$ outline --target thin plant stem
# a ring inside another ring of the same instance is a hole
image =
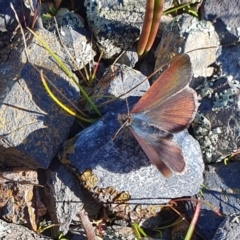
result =
[[[151,31],[153,17],[154,5],[154,0],[147,0],[146,4],[145,13],[142,30],[137,47],[137,52],[140,57],[144,52],[145,49],[148,42],[149,35]]]
[[[155,0],[154,7],[154,11],[152,23],[151,29],[148,40],[147,44],[145,48],[145,53],[150,51],[148,50],[152,49],[151,48],[153,44],[156,37],[157,33],[160,23],[161,18],[163,11],[164,0]]]
[[[69,70],[63,63],[59,57],[53,52],[44,40],[43,40],[38,36],[32,30],[27,27],[27,28],[37,39],[49,53],[54,59],[56,62],[58,64],[68,77],[72,79],[72,80],[78,87],[83,96],[95,112],[100,116],[101,116],[101,114],[94,104],[91,99],[81,86],[76,80],[73,75]]]
[[[185,240],[191,240],[192,236],[194,232],[194,230],[196,226],[197,220],[198,220],[201,208],[201,202],[197,202],[197,203],[194,215],[192,219],[191,223],[189,227],[186,235],[184,239]]]
[[[23,39],[25,51],[28,62],[29,60],[29,56],[28,54],[26,41],[23,29],[20,23],[18,16],[12,3],[10,1],[10,6],[12,9],[15,15],[15,17],[17,21],[20,28]]]

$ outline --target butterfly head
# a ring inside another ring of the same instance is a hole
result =
[[[120,124],[126,126],[127,126],[131,125],[132,121],[132,119],[131,115],[125,114],[119,114],[117,118]]]
[[[132,122],[132,118],[131,115],[125,114],[118,114],[118,117],[117,118],[119,122],[121,125],[121,126],[115,134],[112,139],[113,140],[115,139],[122,129],[126,126],[130,126]]]

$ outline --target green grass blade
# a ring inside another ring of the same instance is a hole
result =
[[[88,119],[81,116],[77,114],[67,107],[59,100],[57,99],[48,86],[47,82],[46,81],[43,76],[42,69],[40,73],[41,79],[41,80],[46,91],[49,95],[52,100],[61,108],[69,114],[83,121],[85,121],[91,123],[95,120]]]
[[[143,239],[142,238],[141,236],[146,237],[148,236],[146,234],[141,227],[136,223],[133,223],[131,224],[136,238],[139,240]]]
[[[100,116],[101,116],[101,114],[94,104],[90,98],[84,90],[75,79],[71,71],[69,71],[69,70],[61,60],[50,48],[47,43],[30,29],[27,26],[27,28],[34,36],[42,45],[49,53],[54,59],[59,66],[65,73],[69,78],[71,78],[78,87],[79,88],[81,93],[88,103],[96,113]]]
[[[164,11],[163,14],[166,15],[172,13],[174,13],[181,9],[187,8],[189,9],[185,12],[189,12],[188,13],[193,15],[194,16],[198,18],[199,17],[197,12],[196,11],[191,9],[191,7],[189,3],[185,4],[183,4],[179,6],[175,7],[169,9]]]

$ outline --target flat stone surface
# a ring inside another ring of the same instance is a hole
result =
[[[123,203],[120,210],[119,205],[112,206],[113,212],[123,211],[126,216],[133,209],[134,205],[146,203],[151,204],[157,204],[166,203],[169,199],[184,196],[192,195],[198,192],[203,179],[202,174],[204,168],[200,150],[197,142],[185,131],[174,135],[174,139],[179,145],[182,150],[187,167],[185,172],[180,175],[175,175],[167,180],[159,173],[155,166],[151,165],[137,142],[131,134],[119,134],[113,142],[112,139],[120,127],[117,117],[118,113],[128,113],[125,101],[117,101],[117,105],[112,106],[104,111],[105,115],[97,122],[93,124],[73,138],[66,142],[64,148],[59,157],[61,162],[71,165],[78,170],[80,179],[88,190],[93,193],[94,197],[108,206],[117,200],[127,202],[126,207]],[[138,100],[137,96],[145,94],[140,90],[147,86],[140,86],[132,91],[128,92],[134,86],[143,80],[139,79],[139,73],[134,72],[134,77],[131,81],[131,69],[127,68],[121,71],[117,68],[118,72],[113,72],[108,76],[100,80],[99,85],[100,92],[95,93],[95,95],[103,96],[104,101],[107,101],[106,97],[110,94],[115,97],[122,96],[122,98],[128,97],[129,110]],[[124,84],[127,84],[126,89]],[[156,213],[159,209],[156,208]]]
[[[22,44],[18,45],[18,50],[13,49],[10,58],[5,62],[0,65],[0,116],[0,149],[2,153],[1,163],[7,166],[27,166],[34,169],[39,168],[46,168],[50,165],[52,158],[56,155],[67,136],[73,123],[74,119],[58,107],[49,96],[44,88],[40,78],[40,74],[33,66],[33,64],[40,69],[42,69],[44,74],[54,83],[57,89],[70,101],[76,105],[79,97],[79,91],[76,86],[59,67],[48,54],[46,50],[35,40],[30,39],[28,51],[30,63],[26,63],[26,59]],[[57,53],[61,57],[60,47],[54,35],[44,30],[40,30],[36,33],[45,40],[49,44],[51,49]],[[57,91],[50,86],[53,92],[58,99],[68,106],[70,105],[65,98]]]

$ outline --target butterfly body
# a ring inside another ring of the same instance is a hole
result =
[[[172,175],[172,171],[178,174],[184,173],[185,165],[184,159],[180,147],[173,139],[173,134],[181,131],[187,128],[193,119],[197,109],[197,100],[195,91],[188,86],[192,73],[190,60],[188,55],[182,54],[175,58],[168,69],[164,71],[162,75],[158,78],[150,88],[137,103],[132,110],[129,115],[124,114],[119,116],[118,120],[124,124],[132,133],[147,156],[152,164],[154,164],[163,175],[163,176],[168,177]]]
[[[154,136],[158,138],[161,137],[168,137],[173,135],[166,131],[165,131],[158,126],[155,126],[154,123],[152,124],[147,121],[148,119],[141,113],[137,113],[128,115],[125,114],[119,115],[118,120],[127,127],[132,131],[136,132],[137,134],[143,138],[147,137],[150,133],[152,137]]]

